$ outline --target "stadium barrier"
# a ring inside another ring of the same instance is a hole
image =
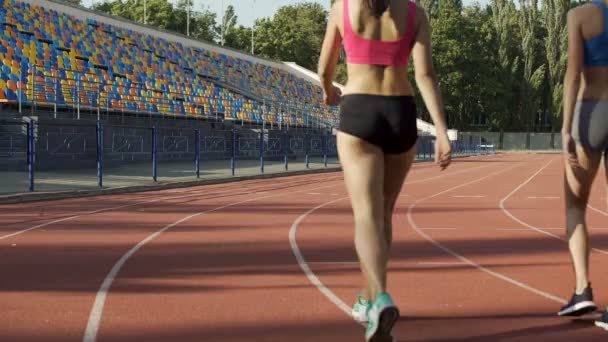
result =
[[[473,144],[494,146],[497,150],[508,151],[557,151],[561,150],[561,133],[555,133],[501,132],[459,132],[458,137],[458,141]]]
[[[97,187],[103,188],[107,170],[124,178],[150,179],[157,183],[160,177],[166,180],[180,176],[175,171],[179,168],[199,179],[211,167],[225,174],[235,176],[241,168],[253,169],[257,162],[258,174],[266,174],[268,166],[273,166],[273,172],[291,171],[292,163],[298,163],[299,169],[309,169],[312,163],[317,167],[339,166],[336,138],[332,131],[322,130],[266,129],[262,126],[252,129],[246,129],[237,125],[230,128],[205,125],[195,121],[181,127],[159,120],[147,125],[132,125],[101,121],[40,119],[24,117],[20,119],[2,121],[0,127],[0,171],[20,173],[27,170],[29,182],[29,191],[36,190],[35,173],[44,173],[47,183],[55,183],[59,189],[59,181],[49,181],[49,174],[60,175],[64,185],[81,178],[89,187],[93,181]],[[493,146],[453,142],[454,157],[495,153]],[[417,146],[417,159],[422,161],[434,159],[434,136],[420,136]]]

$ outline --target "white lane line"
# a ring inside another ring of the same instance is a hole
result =
[[[530,231],[530,229],[528,228],[522,227],[520,228],[497,228],[494,230],[501,231]],[[545,228],[543,227],[538,229],[546,230],[565,231],[565,228]]]
[[[461,265],[469,265],[465,262],[418,262],[415,264],[419,265],[428,266],[442,266]]]
[[[161,198],[118,206],[105,208],[91,211],[78,213],[75,215],[54,220],[50,221],[11,233],[4,235],[0,236],[0,240],[8,239],[9,238],[26,233],[30,231],[34,230],[54,224],[73,220],[81,217],[109,211],[117,210],[121,209],[130,208],[135,206],[149,204],[167,200],[179,199],[196,196],[201,194],[202,192],[198,191],[187,195],[168,197]],[[225,192],[221,192],[206,194],[206,195],[229,194],[231,193],[227,191]]]
[[[556,196],[528,196],[528,199],[559,199],[562,197]]]
[[[437,227],[429,227],[427,228],[420,228],[423,230],[455,230],[458,228],[453,228]]]
[[[194,197],[201,195],[207,196],[220,195],[236,196],[245,193],[240,189],[234,189],[223,191],[219,191],[206,193],[204,189],[197,191],[184,191],[179,193],[187,192],[187,195],[182,195],[157,198],[155,199],[122,205],[121,206],[109,207],[86,212],[76,212],[75,215],[62,218],[50,221],[11,233],[0,236],[0,240],[6,239],[32,231],[44,227],[58,223],[69,221],[85,216],[116,210],[130,208],[135,206],[151,204],[164,201]],[[261,192],[258,194],[264,194],[267,192]],[[252,186],[260,185],[256,183]]]
[[[526,222],[513,215],[505,206],[505,202],[517,192],[529,183],[539,174],[551,164],[552,160],[551,159],[548,163],[543,166],[525,181],[517,187],[510,193],[500,201],[499,206],[503,213],[514,221],[529,229],[562,241],[566,241],[560,236],[549,232],[545,229],[537,227]],[[608,255],[608,251],[597,248],[591,248],[591,250],[599,253]],[[593,210],[603,213],[603,212],[589,206]],[[607,217],[608,213],[604,213]]]
[[[459,198],[484,198],[487,196],[483,195],[453,195],[450,197]]]
[[[83,342],[92,342],[96,341],[97,336],[107,296],[114,281],[120,271],[126,262],[140,249],[149,242],[168,230],[193,218],[206,214],[245,203],[275,197],[304,192],[305,191],[290,191],[288,192],[282,192],[265,196],[259,196],[248,199],[235,202],[207,210],[198,212],[184,217],[170,224],[151,234],[134,246],[117,261],[102,283],[96,295],[94,303],[90,313],[83,340]],[[341,183],[314,188],[313,190],[334,187],[340,185]]]
[[[588,204],[587,207],[592,210],[604,216],[608,216],[608,212],[602,210],[594,207]]]
[[[407,213],[407,217],[412,229],[416,231],[421,236],[440,249],[465,263],[497,278],[516,286],[561,304],[567,303],[566,300],[528,285],[495,271],[481,265],[452,250],[435,240],[419,228],[418,227],[413,219],[412,213],[414,208],[420,203],[424,201],[463,187],[476,183],[492,176],[513,169],[513,167],[501,171],[489,174],[486,176],[462,184],[418,200],[409,206]]]
[[[340,201],[348,199],[348,197],[344,197],[338,199],[323,203],[309,210],[297,218],[293,223],[289,231],[289,239],[292,251],[300,267],[311,283],[316,286],[319,291],[324,295],[335,305],[347,315],[351,317],[351,307],[347,304],[322,283],[321,281],[310,268],[309,265],[302,254],[297,243],[297,230],[300,223],[308,216],[319,209]],[[359,323],[363,326],[366,324]]]
[[[237,202],[205,211],[199,212],[185,217],[171,224],[164,227],[146,238],[136,245],[118,260],[104,280],[100,288],[97,293],[87,324],[83,341],[86,342],[95,342],[96,340],[107,296],[114,280],[128,259],[147,243],[166,231],[177,225],[200,215],[255,200],[259,200],[284,195],[280,193]],[[459,173],[466,172],[491,166],[492,165],[484,165],[467,170],[445,174],[407,183],[408,184],[419,183]],[[290,243],[292,243],[292,250],[296,253],[293,247],[297,248],[297,244],[295,244],[295,231],[297,227],[296,221],[298,224],[308,215],[324,205],[312,209],[294,222],[295,228],[292,226],[294,240],[292,242],[292,233],[290,229]],[[350,310],[349,306],[342,302],[336,297],[343,305],[341,309],[346,309],[345,313],[350,316]],[[348,199],[348,197],[343,197],[324,204],[326,205],[343,200]],[[334,187],[338,185],[330,185],[316,188],[312,190]],[[297,251],[303,261],[299,248]],[[304,260],[304,262],[305,267],[310,271]],[[189,197],[190,196],[183,196],[178,198]],[[124,207],[135,206],[133,205],[123,206]],[[98,211],[107,211],[108,209]],[[288,194],[294,193],[290,191]],[[305,191],[299,191],[300,193]]]
[[[234,190],[228,191],[221,191],[209,193],[205,193],[205,189],[200,191],[190,192],[186,195],[167,197],[118,206],[104,208],[86,212],[76,212],[75,215],[54,220],[4,235],[0,235],[0,240],[6,239],[26,233],[44,227],[58,223],[74,220],[83,216],[93,215],[99,213],[116,210],[134,207],[134,206],[150,204],[162,201],[192,197],[202,194],[209,195],[232,195]],[[482,165],[471,169],[453,172],[450,175],[458,174],[474,170],[491,166],[492,165]],[[413,181],[405,184],[413,184],[427,181],[443,177],[446,175],[438,175],[440,176],[431,177],[417,181]],[[262,192],[258,192],[258,194],[266,194],[267,190]],[[259,185],[259,183],[251,185]]]
[[[292,251],[297,260],[298,264],[306,276],[313,285],[335,305],[347,315],[347,316],[352,317],[350,306],[337,296],[330,289],[326,287],[310,268],[308,263],[302,254],[297,243],[297,231],[299,224],[311,214],[322,208],[337,202],[349,199],[349,197],[342,197],[319,205],[311,209],[300,216],[294,221],[289,231],[289,240]],[[458,171],[424,179],[415,181],[407,182],[404,184],[413,184],[453,175],[489,167],[493,165],[483,165],[472,169]],[[364,327],[367,325],[363,323],[358,323]]]
[[[359,262],[357,261],[324,261],[326,262],[320,261],[309,261],[308,264],[311,265],[359,265]]]

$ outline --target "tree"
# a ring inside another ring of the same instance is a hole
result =
[[[322,42],[327,24],[328,13],[321,4],[311,2],[285,6],[280,9],[272,19],[266,18],[258,21],[256,27],[256,51],[264,57],[294,62],[308,69],[316,70]]]
[[[115,0],[105,3],[98,3],[93,5],[93,9],[105,12],[109,14],[125,18],[126,19],[143,23],[144,21],[144,0]],[[156,27],[164,29],[169,29],[171,25],[171,21],[173,14],[173,5],[167,0],[146,0],[146,7],[147,24]]]
[[[553,129],[557,128],[558,123],[561,116],[561,106],[563,95],[563,87],[562,83],[565,72],[567,57],[567,28],[566,21],[567,13],[570,8],[570,0],[545,0],[543,3],[544,17],[547,30],[547,36],[545,42],[546,56],[548,68],[548,80],[549,78],[548,92],[550,100],[549,113],[557,120],[553,120]]]
[[[217,38],[215,30],[217,24],[216,19],[216,14],[212,12],[207,8],[203,7],[199,12],[191,8],[190,11],[190,37],[200,40],[211,42],[215,42]],[[190,1],[191,7],[193,0],[179,0],[176,5],[171,20],[170,29],[183,34],[187,34],[188,6],[188,1]]]
[[[540,104],[538,100],[539,91],[544,78],[545,66],[537,61],[537,52],[542,45],[538,39],[538,35],[540,23],[540,16],[537,0],[520,0],[520,29],[522,38],[521,43],[523,67],[523,75],[520,98],[521,104],[521,111],[520,116],[526,119],[527,125],[526,129],[530,132],[533,128],[537,112]]]
[[[237,37],[233,37],[229,36],[234,33],[233,32],[237,24],[237,18],[234,7],[231,5],[229,5],[226,10],[222,19],[222,23],[215,29],[220,38],[220,44],[225,45],[227,40],[235,41]]]
[[[252,33],[252,29],[244,26],[240,25],[237,27],[232,29],[228,35],[226,35],[225,41],[225,45],[230,47],[236,49],[247,51],[251,51]]]

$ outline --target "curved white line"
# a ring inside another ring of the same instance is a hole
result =
[[[96,340],[102,317],[106,299],[113,282],[124,265],[134,254],[146,244],[154,239],[164,232],[180,224],[200,215],[230,207],[244,203],[288,194],[308,192],[313,190],[324,189],[340,185],[338,184],[319,187],[293,192],[288,192],[265,196],[255,198],[237,202],[187,216],[164,227],[147,237],[132,248],[118,260],[106,277],[97,293],[87,324],[83,340],[83,342],[95,342]],[[483,165],[476,168],[450,173],[411,182],[405,184],[410,184],[419,183],[464,172],[469,172],[472,170],[488,167],[492,165]],[[331,201],[331,203],[345,199],[342,198]],[[300,252],[300,254],[301,259],[308,268]],[[308,212],[307,215],[318,209],[317,208]],[[348,306],[342,302],[347,309],[348,315]],[[294,240],[295,238],[296,224],[294,231]],[[331,293],[330,289],[325,290]],[[182,196],[181,198],[189,196]],[[305,215],[300,221],[304,219]],[[297,242],[295,246],[297,249]],[[343,310],[345,308],[339,307]],[[329,205],[330,203],[324,204]]]
[[[293,254],[296,258],[299,265],[304,273],[313,285],[333,303],[346,314],[352,318],[350,311],[352,309],[343,301],[322,283],[310,268],[302,254],[297,243],[297,230],[300,223],[308,216],[319,209],[337,202],[348,199],[350,197],[344,197],[326,202],[311,209],[300,216],[294,221],[289,231],[289,239]]]
[[[140,249],[145,245],[163,233],[172,228],[191,219],[201,215],[217,211],[230,207],[249,202],[296,193],[311,191],[311,189],[301,190],[302,191],[282,192],[265,196],[256,197],[232,203],[192,214],[163,227],[150,235],[133,247],[117,261],[102,283],[100,288],[97,293],[87,324],[83,340],[83,342],[95,342],[96,340],[107,296],[116,277],[126,262]],[[341,185],[342,183],[313,188],[313,190],[329,188]]]
[[[165,197],[118,206],[99,209],[92,211],[78,213],[75,215],[54,220],[4,235],[0,236],[0,240],[6,239],[48,226],[54,224],[72,220],[85,216],[92,215],[104,212],[128,208],[141,205],[153,204],[158,202],[185,198],[194,197],[204,193],[207,195],[238,195],[243,194],[242,190],[237,189],[233,190],[223,191],[218,191],[206,194],[204,190],[191,192],[187,192],[187,194],[183,195]]]
[[[351,309],[349,305],[347,304],[325,285],[321,281],[310,268],[299,247],[297,241],[297,231],[301,222],[306,219],[309,215],[322,208],[343,200],[348,200],[348,196],[326,202],[315,207],[309,210],[297,218],[290,227],[289,234],[289,240],[292,251],[299,265],[303,272],[312,284],[335,305],[348,316],[352,318]],[[490,167],[492,165],[487,165],[445,174],[415,181],[407,182],[404,185],[419,183],[467,172],[474,170]],[[357,322],[365,327],[364,323]]]
[[[483,266],[450,249],[432,238],[418,227],[413,219],[412,213],[414,208],[420,203],[427,200],[449,192],[478,182],[497,174],[505,172],[514,168],[513,166],[504,170],[492,173],[481,178],[476,179],[437,193],[433,195],[420,199],[411,204],[407,212],[408,221],[414,231],[431,243],[448,254],[473,267],[492,276],[507,282],[511,284],[561,304],[567,303],[567,301],[561,298],[540,290]]]
[[[529,229],[548,236],[565,242],[565,239],[560,236],[547,231],[543,229],[530,224],[522,220],[511,213],[505,206],[505,202],[513,195],[520,190],[530,182],[552,163],[552,159],[542,167],[505,197],[500,201],[499,206],[503,213],[514,221]],[[591,250],[601,254],[605,254],[608,255],[608,251],[601,249],[592,247]],[[589,205],[588,207],[604,215],[608,216],[608,213],[604,213],[604,212]]]

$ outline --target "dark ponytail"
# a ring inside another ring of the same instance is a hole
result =
[[[369,7],[371,11],[373,16],[377,17],[381,17],[388,8],[389,4],[389,0],[367,0],[368,2],[368,7]]]

